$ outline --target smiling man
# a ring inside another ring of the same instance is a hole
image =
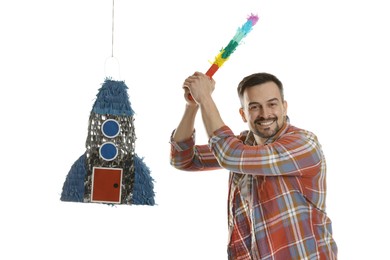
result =
[[[240,113],[244,122],[247,122],[250,129],[255,136],[255,138],[258,144],[264,144],[267,139],[275,135],[285,123],[287,108],[287,103],[285,100],[284,102],[282,84],[275,77],[274,81],[271,81],[255,85],[257,86],[248,87],[242,83],[238,88],[238,92],[241,104]],[[263,78],[267,78],[264,74]]]
[[[224,168],[230,172],[228,202],[228,219],[229,231],[228,258],[238,260],[281,259],[337,259],[337,246],[333,238],[331,221],[325,212],[326,188],[326,164],[323,152],[316,136],[311,132],[292,126],[287,116],[287,103],[284,99],[282,83],[273,75],[266,73],[258,73],[247,76],[239,84],[237,89],[241,104],[239,111],[242,118],[248,125],[249,129],[237,136],[224,124],[212,96],[215,85],[214,80],[199,72],[196,72],[185,80],[183,85],[186,104],[183,117],[171,137],[171,165],[180,170],[193,171],[204,171]],[[209,139],[209,145],[195,145],[195,136],[194,121],[199,108]]]

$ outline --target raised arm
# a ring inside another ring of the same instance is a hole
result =
[[[192,76],[188,77],[185,81],[184,86],[190,90],[192,96],[195,101],[199,106],[201,110],[202,118],[205,128],[209,138],[213,135],[214,131],[215,131],[225,125],[221,117],[217,107],[212,97],[212,93],[215,87],[215,81],[204,74],[199,72],[195,72]]]
[[[190,139],[193,134],[194,130],[194,124],[197,112],[199,108],[199,107],[195,101],[189,99],[189,89],[185,87],[183,87],[185,92],[184,95],[185,98],[187,103],[186,102],[184,113],[181,120],[174,133],[173,132],[172,140],[176,142],[179,142],[184,141]]]
[[[270,176],[287,175],[292,176],[315,175],[324,171],[325,162],[321,148],[316,136],[313,133],[290,126],[282,130],[284,134],[272,143],[265,145],[258,145],[252,146],[246,145],[234,136],[231,130],[225,126],[217,131],[214,136],[210,139],[210,146],[213,153],[223,168],[236,172],[246,174]]]
[[[196,116],[200,106],[193,97],[189,99],[191,90],[190,86],[195,87],[192,83],[201,84],[198,80],[200,79],[205,80],[207,84],[212,84],[212,88],[215,81],[213,81],[202,73],[201,78],[196,72],[195,74],[187,78],[183,85],[184,91],[184,96],[187,102],[185,108],[182,118],[171,137],[171,148],[170,161],[171,165],[178,169],[190,171],[198,171],[220,169],[220,165],[207,145],[195,145],[195,132],[194,125]],[[204,102],[202,111],[207,111],[210,103]],[[212,130],[207,130],[210,131],[209,137],[212,133]],[[208,121],[212,122],[211,117]],[[200,95],[196,95],[197,98]],[[211,129],[215,126],[211,126]]]

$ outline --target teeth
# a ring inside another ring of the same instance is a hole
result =
[[[266,126],[271,125],[274,121],[273,119],[272,121],[260,122],[259,124],[262,126]]]

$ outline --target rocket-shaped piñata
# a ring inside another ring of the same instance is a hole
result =
[[[88,135],[86,142],[86,151],[72,166],[65,180],[61,196],[61,201],[86,202],[92,202],[109,204],[148,205],[154,205],[154,180],[150,175],[150,171],[143,161],[135,152],[135,146],[136,136],[133,121],[134,112],[131,107],[126,85],[124,81],[117,81],[106,78],[98,93],[89,118]]]

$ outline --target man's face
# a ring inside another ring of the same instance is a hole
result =
[[[277,85],[273,82],[268,82],[248,88],[244,91],[242,103],[243,107],[240,109],[240,113],[244,122],[247,122],[250,130],[254,133],[257,143],[264,143],[269,138],[275,135],[283,125],[287,114],[287,102],[282,100],[281,94]]]

